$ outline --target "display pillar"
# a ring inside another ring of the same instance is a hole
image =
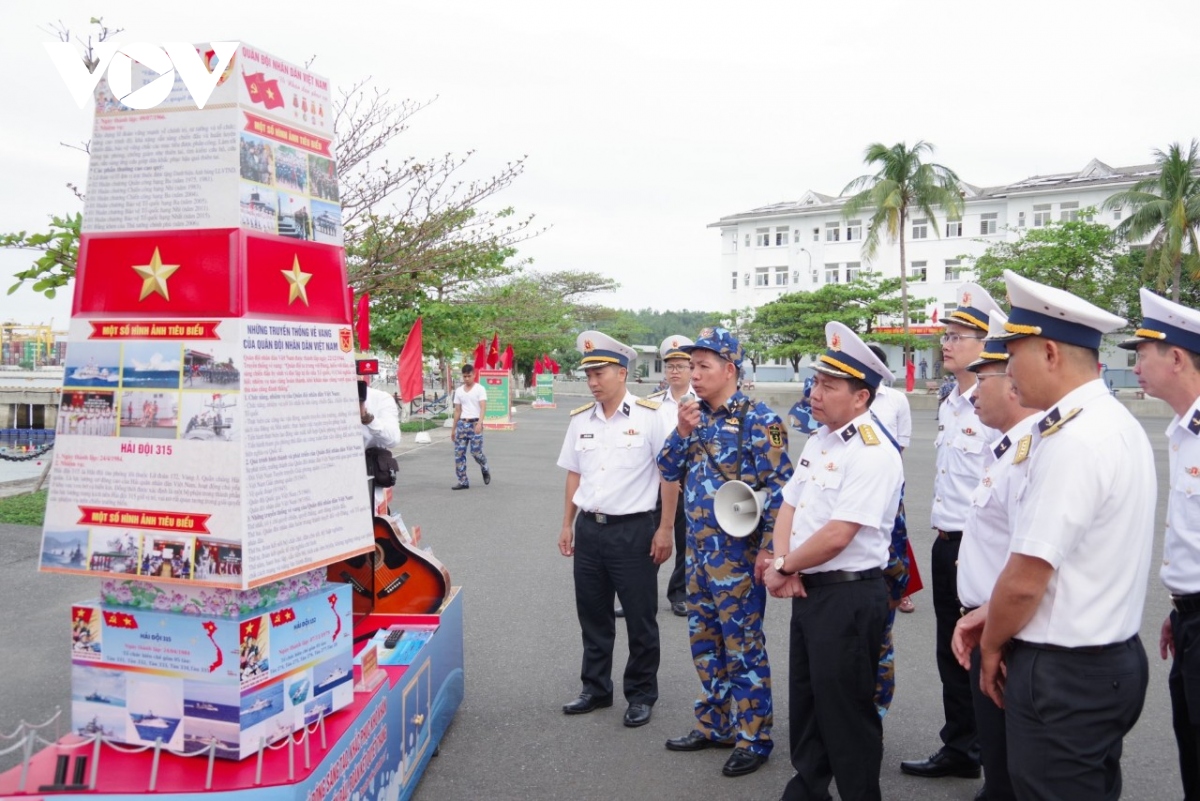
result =
[[[515,430],[515,424],[512,419],[511,408],[511,371],[488,369],[478,370],[480,384],[484,386],[487,393],[486,406],[483,423],[485,429],[504,430]]]

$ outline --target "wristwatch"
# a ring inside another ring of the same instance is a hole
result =
[[[776,558],[772,564],[773,568],[780,574],[786,576],[790,576],[795,575],[795,571],[788,571],[784,570],[785,556],[781,556]]]

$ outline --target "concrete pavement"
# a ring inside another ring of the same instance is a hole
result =
[[[691,729],[691,703],[699,686],[689,656],[685,619],[671,616],[665,598],[666,569],[660,572],[661,696],[650,725],[633,730],[622,727],[623,703],[585,716],[565,717],[559,707],[577,693],[581,645],[574,610],[570,563],[555,548],[561,521],[564,474],[555,464],[570,410],[585,400],[560,397],[558,410],[517,409],[515,432],[488,432],[485,444],[494,478],[485,488],[472,461],[470,491],[452,493],[453,457],[448,438],[435,431],[432,445],[416,447],[408,433],[399,452],[398,505],[408,526],[421,525],[424,538],[464,590],[467,698],[415,796],[418,801],[484,799],[675,800],[736,797],[775,799],[792,772],[787,755],[787,602],[770,600],[766,623],[768,648],[773,659],[776,712],[774,757],[759,773],[735,780],[719,773],[727,752],[670,753],[662,743]],[[35,573],[39,532],[32,528],[0,526],[0,573],[4,610],[0,630],[8,646],[0,651],[0,734],[11,732],[19,719],[41,721],[58,704],[69,706],[68,620],[70,602],[95,595],[96,581]],[[915,595],[917,612],[897,617],[897,698],[884,724],[883,796],[893,801],[936,801],[972,798],[979,782],[955,779],[921,780],[900,774],[899,761],[927,756],[939,747],[940,693],[933,653],[934,622],[928,590]],[[1163,799],[1181,797],[1166,687],[1167,664],[1157,657],[1157,631],[1168,608],[1156,571],[1151,574],[1141,636],[1150,654],[1151,682],[1141,720],[1125,744],[1125,799]],[[933,410],[914,409],[914,439],[906,455],[909,520],[918,559],[928,584],[931,535],[928,529],[935,423]],[[1155,448],[1160,476],[1159,523],[1165,511],[1165,418],[1143,419]],[[619,625],[615,672],[618,677],[626,655],[624,634]],[[790,451],[798,455],[803,443],[793,436]]]

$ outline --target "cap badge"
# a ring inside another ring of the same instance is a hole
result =
[[[709,338],[713,336],[714,332],[713,328],[709,327],[705,327],[700,332],[700,338]]]
[[[585,352],[589,352],[594,350],[594,346],[593,342],[589,339],[588,339],[583,342]]]
[[[966,306],[971,306],[971,294],[968,292],[964,292],[962,296],[962,300],[961,305]]]
[[[671,343],[671,348],[677,348],[678,346],[678,340],[672,340]]]
[[[841,339],[839,334],[835,333],[831,336],[830,343],[830,348],[835,351],[841,351]]]

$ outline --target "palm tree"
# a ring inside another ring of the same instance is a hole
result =
[[[1117,226],[1115,233],[1134,243],[1153,233],[1146,252],[1146,277],[1154,277],[1160,292],[1169,279],[1172,284],[1172,299],[1179,302],[1183,267],[1187,266],[1190,276],[1200,279],[1200,248],[1197,243],[1197,230],[1200,226],[1200,163],[1197,140],[1192,139],[1186,158],[1178,142],[1171,144],[1167,152],[1155,149],[1155,162],[1159,169],[1158,174],[1140,181],[1130,189],[1111,196],[1104,204],[1105,209],[1129,207],[1133,212]]]
[[[911,208],[924,213],[931,222],[935,219],[934,207],[944,208],[947,217],[961,217],[963,202],[956,173],[940,164],[923,162],[922,157],[933,153],[934,145],[920,140],[911,149],[903,141],[889,148],[881,143],[873,143],[865,150],[864,163],[880,168],[874,175],[862,175],[847,185],[842,194],[855,193],[844,206],[844,215],[847,219],[866,209],[874,209],[862,247],[864,259],[870,261],[877,252],[881,234],[886,232],[889,241],[898,241],[900,252],[900,287],[904,337],[909,335],[909,314],[905,243],[905,229]],[[935,222],[932,227],[940,238],[940,231]],[[907,360],[910,348],[906,344],[905,354]]]

